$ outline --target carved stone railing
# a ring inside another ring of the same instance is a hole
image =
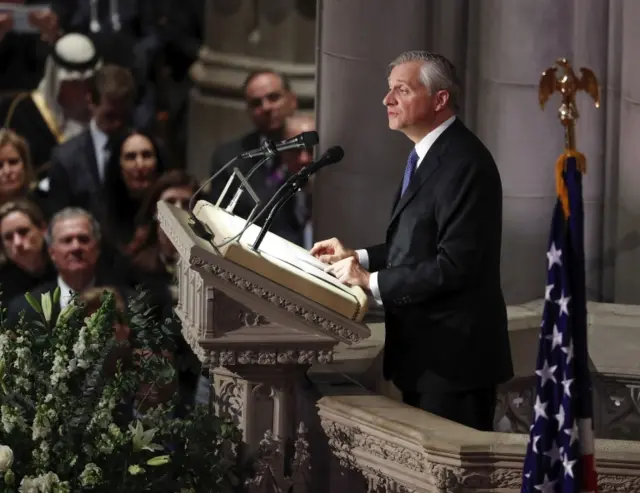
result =
[[[451,493],[488,492],[515,493],[520,491],[522,472],[527,436],[522,434],[481,432],[446,420],[382,396],[368,395],[323,397],[318,404],[322,426],[326,433],[332,450],[346,470],[358,471],[370,492],[401,493]],[[620,440],[596,440],[596,453],[600,493],[628,493],[640,491],[640,443]]]
[[[614,439],[640,440],[640,356],[637,349],[640,342],[640,306],[594,303],[588,303],[589,351],[594,394],[594,424],[596,437]],[[534,390],[535,382],[532,372],[534,368],[542,309],[542,300],[509,308],[509,326],[516,377],[500,388],[496,417],[500,430],[526,434],[531,423],[535,398]]]

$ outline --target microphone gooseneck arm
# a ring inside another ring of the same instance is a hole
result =
[[[263,240],[270,228],[275,216],[280,210],[289,200],[295,196],[295,189],[293,192],[289,191],[288,193],[283,195],[279,199],[271,209],[251,248],[255,251],[258,250]]]

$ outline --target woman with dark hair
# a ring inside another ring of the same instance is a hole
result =
[[[172,315],[174,306],[177,302],[177,286],[175,278],[175,266],[177,259],[176,249],[160,227],[157,218],[157,202],[165,201],[177,207],[187,209],[191,197],[198,190],[198,183],[183,170],[175,169],[167,172],[160,176],[149,191],[137,216],[139,227],[134,241],[130,248],[131,261],[136,271],[136,276],[144,281],[164,309],[163,319]],[[176,358],[182,402],[188,405],[193,402],[205,403],[208,398],[208,381],[201,377],[201,365],[182,336],[180,329],[176,326],[175,334],[177,339]]]
[[[163,159],[157,142],[152,136],[143,130],[136,129],[130,131],[115,144],[111,157],[106,167],[104,187],[106,200],[105,216],[102,221],[114,245],[125,251],[133,238],[137,226],[133,212],[139,210],[147,193],[155,182],[158,176],[166,170],[167,166]]]
[[[196,180],[183,171],[175,169],[161,175],[150,189],[136,217],[137,229],[134,241],[130,244],[128,252],[131,256],[133,264],[143,277],[152,277],[156,283],[160,282],[170,290],[173,282],[173,272],[177,253],[173,245],[161,229],[156,218],[158,201],[165,201],[175,206],[186,209],[192,195],[197,191],[198,187]],[[178,301],[172,296],[172,304]]]

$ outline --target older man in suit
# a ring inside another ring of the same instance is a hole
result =
[[[100,241],[101,237],[100,227],[91,214],[80,208],[67,208],[58,212],[49,223],[46,237],[50,258],[57,271],[57,280],[44,283],[29,291],[38,301],[41,295],[48,292],[53,293],[57,287],[61,290],[59,305],[54,307],[54,314],[57,314],[68,305],[73,296],[93,287],[110,285],[122,287],[118,265],[109,265],[101,259]],[[29,317],[35,315],[21,294],[9,303],[8,318],[10,324],[17,321],[21,312],[25,311]]]
[[[362,250],[348,249],[336,238],[317,243],[312,249],[312,254],[332,265],[327,268],[346,284],[359,286],[371,292],[375,300],[384,306],[386,326],[384,373],[402,392],[405,403],[480,430],[492,430],[497,385],[508,380],[513,374],[505,304],[501,290],[500,269],[502,211],[501,180],[494,160],[484,145],[456,116],[460,87],[453,65],[444,57],[426,52],[406,52],[391,63],[388,80],[389,90],[384,99],[390,128],[404,133],[415,145],[409,156],[401,185],[396,195],[384,243]]]
[[[248,113],[254,124],[255,130],[240,138],[221,145],[216,150],[213,157],[212,174],[218,171],[231,159],[246,151],[259,148],[265,139],[277,142],[285,139],[285,123],[287,118],[293,114],[297,106],[296,99],[285,76],[272,71],[261,70],[250,74],[244,82],[244,92]],[[263,204],[267,202],[290,175],[287,166],[280,157],[276,156],[265,163],[253,174],[249,182]],[[303,245],[303,230],[297,216],[295,201],[289,201],[274,219],[271,231],[299,245]],[[245,192],[233,210],[234,214],[247,218],[256,202]],[[212,183],[210,201],[216,203],[232,171],[228,169]],[[236,162],[237,166],[245,176],[260,158]],[[233,192],[220,203],[226,207]]]

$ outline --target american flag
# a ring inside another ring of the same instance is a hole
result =
[[[597,493],[597,484],[594,457],[593,413],[591,381],[588,364],[584,240],[584,223],[582,193],[582,171],[584,167],[584,156],[576,152],[569,151],[558,160],[557,176],[559,193],[553,216],[546,263],[548,269],[536,372],[536,395],[533,420],[523,470],[522,493]]]

